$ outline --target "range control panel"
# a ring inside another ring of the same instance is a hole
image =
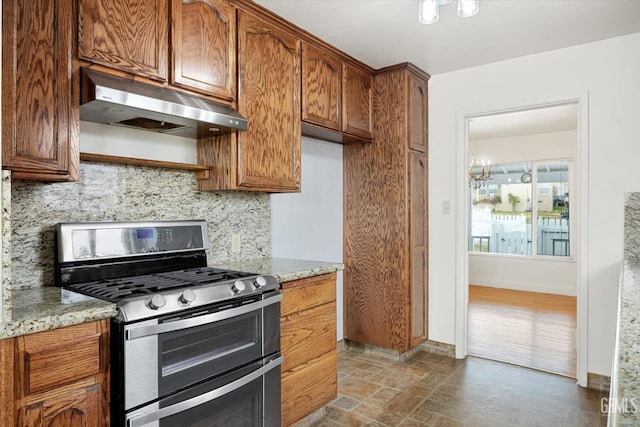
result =
[[[206,221],[191,221],[136,222],[126,223],[62,223],[56,225],[59,262],[67,262],[114,258],[163,252],[167,253],[208,249],[209,245]]]

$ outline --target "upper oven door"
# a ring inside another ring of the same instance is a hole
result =
[[[276,292],[250,300],[235,300],[223,306],[212,307],[154,320],[153,325],[146,321],[125,326],[124,343],[124,382],[125,410],[169,394],[178,390],[260,359],[267,355],[279,352],[280,342],[280,331],[279,324],[281,295]]]

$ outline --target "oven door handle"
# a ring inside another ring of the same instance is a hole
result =
[[[282,301],[282,294],[271,297],[242,306],[231,309],[209,314],[177,321],[145,326],[136,327],[126,330],[126,340],[131,340],[143,337],[190,328],[227,319],[254,311]]]
[[[133,413],[126,416],[127,427],[140,427],[148,424],[193,408],[230,393],[246,385],[264,375],[268,372],[280,366],[283,361],[283,357],[279,356],[260,368],[241,378],[223,386],[182,402],[148,413],[139,414]]]

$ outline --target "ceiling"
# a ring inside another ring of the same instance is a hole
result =
[[[418,23],[418,0],[255,0],[256,2],[354,57],[375,68],[408,61],[433,75],[623,35],[640,32],[640,0],[480,0],[479,14],[469,19],[456,16],[456,2],[440,7],[440,20],[436,24],[424,25]]]
[[[577,130],[578,118],[578,103],[570,104],[519,111],[473,118],[469,122],[468,137],[470,141],[544,133]]]

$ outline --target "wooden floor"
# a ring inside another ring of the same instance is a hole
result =
[[[468,352],[472,355],[510,363],[576,378],[576,298],[574,297],[501,289],[469,285],[468,336]]]

